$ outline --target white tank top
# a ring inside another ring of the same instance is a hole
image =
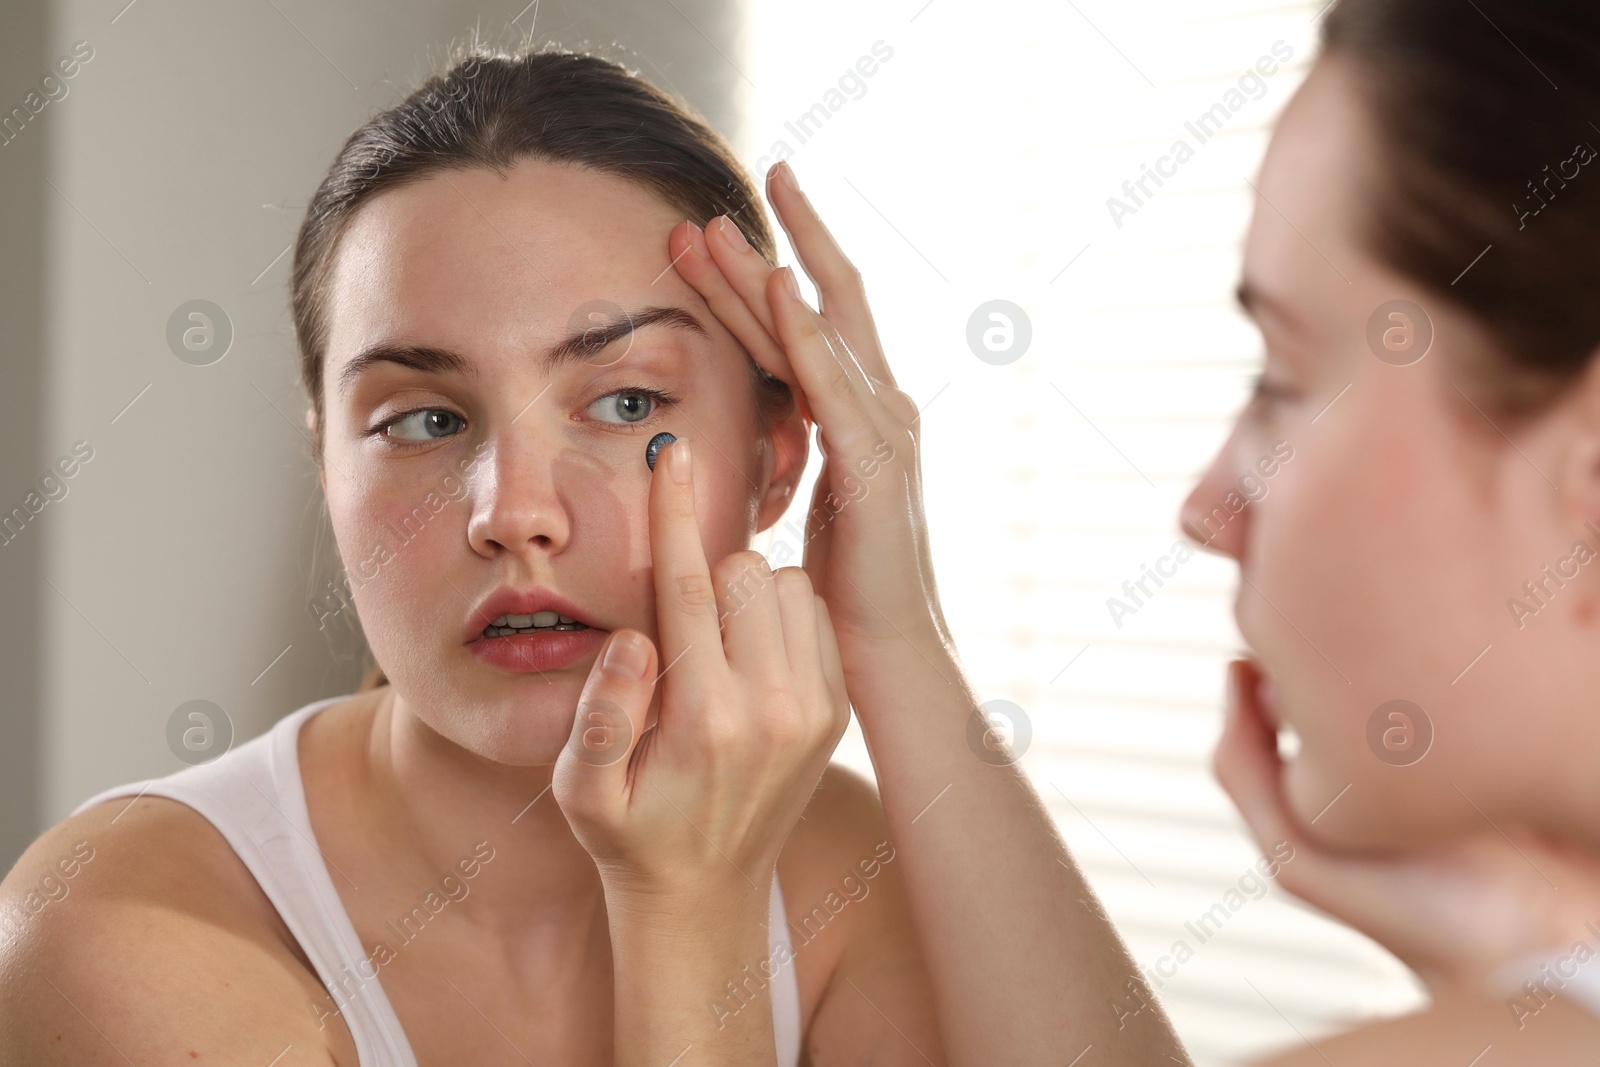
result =
[[[1500,968],[1493,977],[1507,999],[1507,1006],[1520,1029],[1555,998],[1563,997],[1600,1018],[1600,927],[1590,920],[1582,937],[1576,937],[1568,949],[1529,954]]]
[[[120,796],[160,796],[179,801],[198,811],[221,833],[262,888],[324,983],[331,990],[352,1036],[362,1067],[416,1067],[416,1061],[401,1025],[379,982],[379,972],[362,946],[317,847],[309,818],[298,760],[297,733],[307,718],[349,696],[337,696],[314,702],[286,716],[269,731],[211,761],[161,778],[133,782],[100,792],[79,805],[72,814]],[[780,886],[773,877],[769,922],[771,955],[765,971],[775,968],[771,993],[778,1067],[796,1067],[799,1059],[801,1014],[792,948]]]

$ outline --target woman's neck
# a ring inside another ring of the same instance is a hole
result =
[[[545,950],[559,950],[548,938],[581,942],[606,933],[603,890],[591,858],[575,838],[550,789],[554,766],[513,767],[483,759],[440,735],[408,709],[390,686],[383,686],[339,727],[330,750],[342,754],[330,766],[346,769],[345,810],[352,826],[361,826],[372,847],[362,851],[381,858],[382,884],[397,897],[392,907],[435,887],[461,896],[454,917],[508,944],[544,944]],[[572,951],[584,951],[582,943],[571,943]]]

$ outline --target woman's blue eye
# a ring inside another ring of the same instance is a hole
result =
[[[665,394],[650,390],[630,389],[609,394],[591,403],[587,410],[589,415],[599,421],[627,424],[641,422],[647,419],[659,405],[667,401]]]
[[[405,414],[386,424],[383,428],[388,431],[388,435],[400,440],[417,442],[438,439],[459,431],[459,425],[465,421],[450,411],[443,409],[422,409]],[[399,427],[409,427],[409,432],[395,432]]]

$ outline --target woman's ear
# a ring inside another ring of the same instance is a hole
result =
[[[810,425],[795,405],[789,414],[774,423],[767,432],[766,465],[769,469],[758,505],[756,532],[764,531],[778,521],[789,507],[804,473],[809,453]]]

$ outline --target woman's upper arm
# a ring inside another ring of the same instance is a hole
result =
[[[1276,1053],[1251,1061],[1252,1067],[1324,1067],[1330,1062],[1347,1067],[1488,1067],[1492,1064],[1526,1064],[1541,1067],[1577,1067],[1595,1064],[1600,1046],[1600,1020],[1558,995],[1533,1016],[1516,1012],[1511,999],[1462,998],[1436,1003],[1420,1011],[1315,1039],[1315,1043],[1302,1039]]]
[[[281,1067],[335,1067],[327,1032],[319,1030],[308,993],[310,975],[298,974],[284,947],[262,931],[239,927],[189,907],[184,884],[206,875],[181,863],[150,863],[149,825],[113,825],[86,812],[49,830],[29,848],[0,886],[0,1067],[25,1064],[234,1063]]]
[[[838,924],[843,937],[807,1028],[801,1062],[804,1067],[842,1067],[869,1064],[885,1067],[942,1065],[946,1064],[931,987],[905,893],[904,885],[875,788],[864,777],[831,764],[803,823],[808,864],[813,867],[808,896],[793,900],[786,880],[786,902],[798,959],[806,959],[806,939],[824,921]]]

